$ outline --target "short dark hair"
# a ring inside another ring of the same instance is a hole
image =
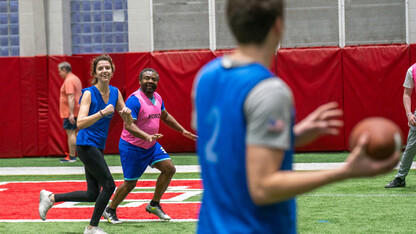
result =
[[[60,70],[64,70],[68,73],[72,71],[71,65],[67,62],[63,62],[58,64],[58,69]]]
[[[99,61],[107,61],[110,63],[112,70],[113,74],[115,71],[115,67],[111,57],[107,54],[103,54],[94,58],[94,59],[91,64],[91,69],[90,74],[92,75],[91,84],[94,85],[98,83],[98,80],[96,76],[96,71],[97,65]]]
[[[142,70],[139,75],[139,77],[140,81],[143,77],[143,73],[150,71],[156,73],[156,74],[159,79],[159,75],[158,73],[155,69],[151,68],[146,68]]]
[[[228,0],[226,10],[228,23],[232,32],[239,44],[255,44],[259,45],[263,43],[267,35],[275,21],[279,17],[283,19],[284,7],[284,0]]]

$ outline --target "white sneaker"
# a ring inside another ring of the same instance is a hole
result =
[[[90,226],[87,226],[84,231],[84,234],[109,234],[102,229],[97,226],[90,228],[92,229],[87,228]]]
[[[49,197],[49,196],[53,193],[45,190],[41,190],[40,194],[39,203],[39,213],[40,217],[44,222],[46,219],[46,215],[49,209],[53,206],[54,202],[51,201]]]
[[[146,210],[148,213],[152,213],[159,217],[161,219],[166,220],[170,220],[171,218],[170,216],[165,213],[162,209],[160,205],[155,206],[151,206],[150,203],[146,206]]]

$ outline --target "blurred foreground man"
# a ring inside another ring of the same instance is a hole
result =
[[[295,125],[294,102],[291,90],[284,82],[268,70],[279,43],[283,36],[284,4],[282,0],[229,0],[226,8],[228,23],[238,43],[238,47],[233,54],[215,59],[203,67],[198,74],[194,86],[194,95],[195,112],[193,116],[193,124],[199,136],[197,147],[201,167],[204,190],[197,231],[199,233],[296,233],[296,213],[295,196],[333,182],[355,177],[363,177],[372,176],[390,171],[398,163],[399,153],[395,152],[389,159],[382,161],[373,161],[364,154],[364,148],[368,140],[366,135],[361,136],[359,142],[350,155],[343,167],[330,171],[296,172],[292,171],[293,148],[310,142],[323,135],[337,135],[343,122],[337,119],[343,115],[336,103],[328,103],[319,107],[302,121]]]

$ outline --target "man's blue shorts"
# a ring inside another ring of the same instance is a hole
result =
[[[121,162],[125,181],[126,180],[135,180],[139,179],[149,165],[151,168],[156,163],[165,160],[171,160],[168,154],[157,141],[155,145],[148,149],[141,148],[137,146],[131,144],[120,138],[119,147],[120,158]]]
[[[69,118],[64,118],[63,124],[63,128],[67,130],[73,130],[77,129],[77,127],[76,123],[77,117],[73,118],[75,119],[75,124],[71,124],[69,120]]]

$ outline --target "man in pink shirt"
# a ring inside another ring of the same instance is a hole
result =
[[[169,126],[192,140],[196,140],[197,136],[186,130],[166,111],[163,101],[160,95],[155,91],[159,81],[159,75],[153,68],[147,68],[142,70],[139,76],[140,89],[133,93],[126,101],[126,105],[130,110],[135,123],[123,129],[119,145],[120,157],[122,165],[124,177],[124,183],[118,187],[110,205],[104,211],[103,216],[111,223],[116,224],[122,222],[117,218],[116,209],[118,206],[135,187],[138,180],[148,166],[156,168],[161,171],[156,183],[155,191],[152,200],[146,207],[146,211],[157,215],[160,219],[167,220],[171,219],[162,209],[159,203],[162,196],[166,190],[176,170],[168,154],[156,140],[164,135],[158,133],[160,120]]]
[[[64,119],[63,126],[66,132],[68,138],[68,142],[69,154],[64,158],[60,159],[61,162],[75,162],[76,158],[75,154],[77,129],[76,120],[78,115],[79,107],[79,100],[81,96],[82,85],[80,79],[76,75],[72,73],[71,65],[67,62],[63,62],[58,65],[59,74],[64,80],[64,81],[60,89],[60,97],[59,101],[60,113],[60,117]]]

